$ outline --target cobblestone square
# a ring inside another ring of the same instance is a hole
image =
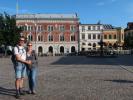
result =
[[[114,58],[96,58],[92,57],[76,56],[69,56],[39,57],[39,62],[37,78],[37,95],[31,95],[27,94],[23,96],[22,95],[23,100],[133,100],[133,60],[132,62],[133,56],[131,55],[127,55],[125,56],[121,56]],[[14,71],[10,58],[0,58],[0,100],[15,100],[15,92],[14,79],[15,81],[14,75]],[[27,81],[27,79],[25,79],[25,90],[28,90]]]

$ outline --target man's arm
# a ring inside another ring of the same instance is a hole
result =
[[[31,61],[27,61],[21,58],[20,54],[19,53],[19,47],[15,47],[14,50],[14,52],[16,60],[26,64],[31,64]]]
[[[17,61],[19,61],[26,64],[31,64],[31,61],[27,61],[22,59],[21,58],[19,54],[16,54],[15,56]]]

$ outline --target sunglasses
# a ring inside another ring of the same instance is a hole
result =
[[[32,46],[30,43],[28,46]]]

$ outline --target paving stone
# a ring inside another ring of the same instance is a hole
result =
[[[37,95],[31,95],[27,94],[23,96],[22,95],[22,100],[133,100],[133,73],[128,70],[133,69],[133,64],[132,60],[133,56],[129,55],[127,56],[121,56],[114,58],[89,58],[81,56],[53,57],[39,57],[39,62],[37,78]],[[0,58],[0,100],[15,100],[15,96],[14,98],[15,93],[14,80],[15,80],[14,75],[14,71],[10,58]],[[28,90],[27,79],[26,77],[25,82],[25,90]],[[124,68],[120,67],[124,65]]]

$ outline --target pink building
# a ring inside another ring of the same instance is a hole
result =
[[[38,54],[48,54],[46,53],[54,54],[58,54],[62,53],[62,54],[66,53],[70,53],[73,52],[78,51],[78,44],[79,36],[78,38],[79,32],[79,19],[77,15],[78,14],[24,14],[20,15],[16,15],[17,22],[16,23],[18,27],[22,27],[22,28],[24,31],[20,34],[23,35],[27,38],[28,41],[32,41],[34,49],[35,49]]]

